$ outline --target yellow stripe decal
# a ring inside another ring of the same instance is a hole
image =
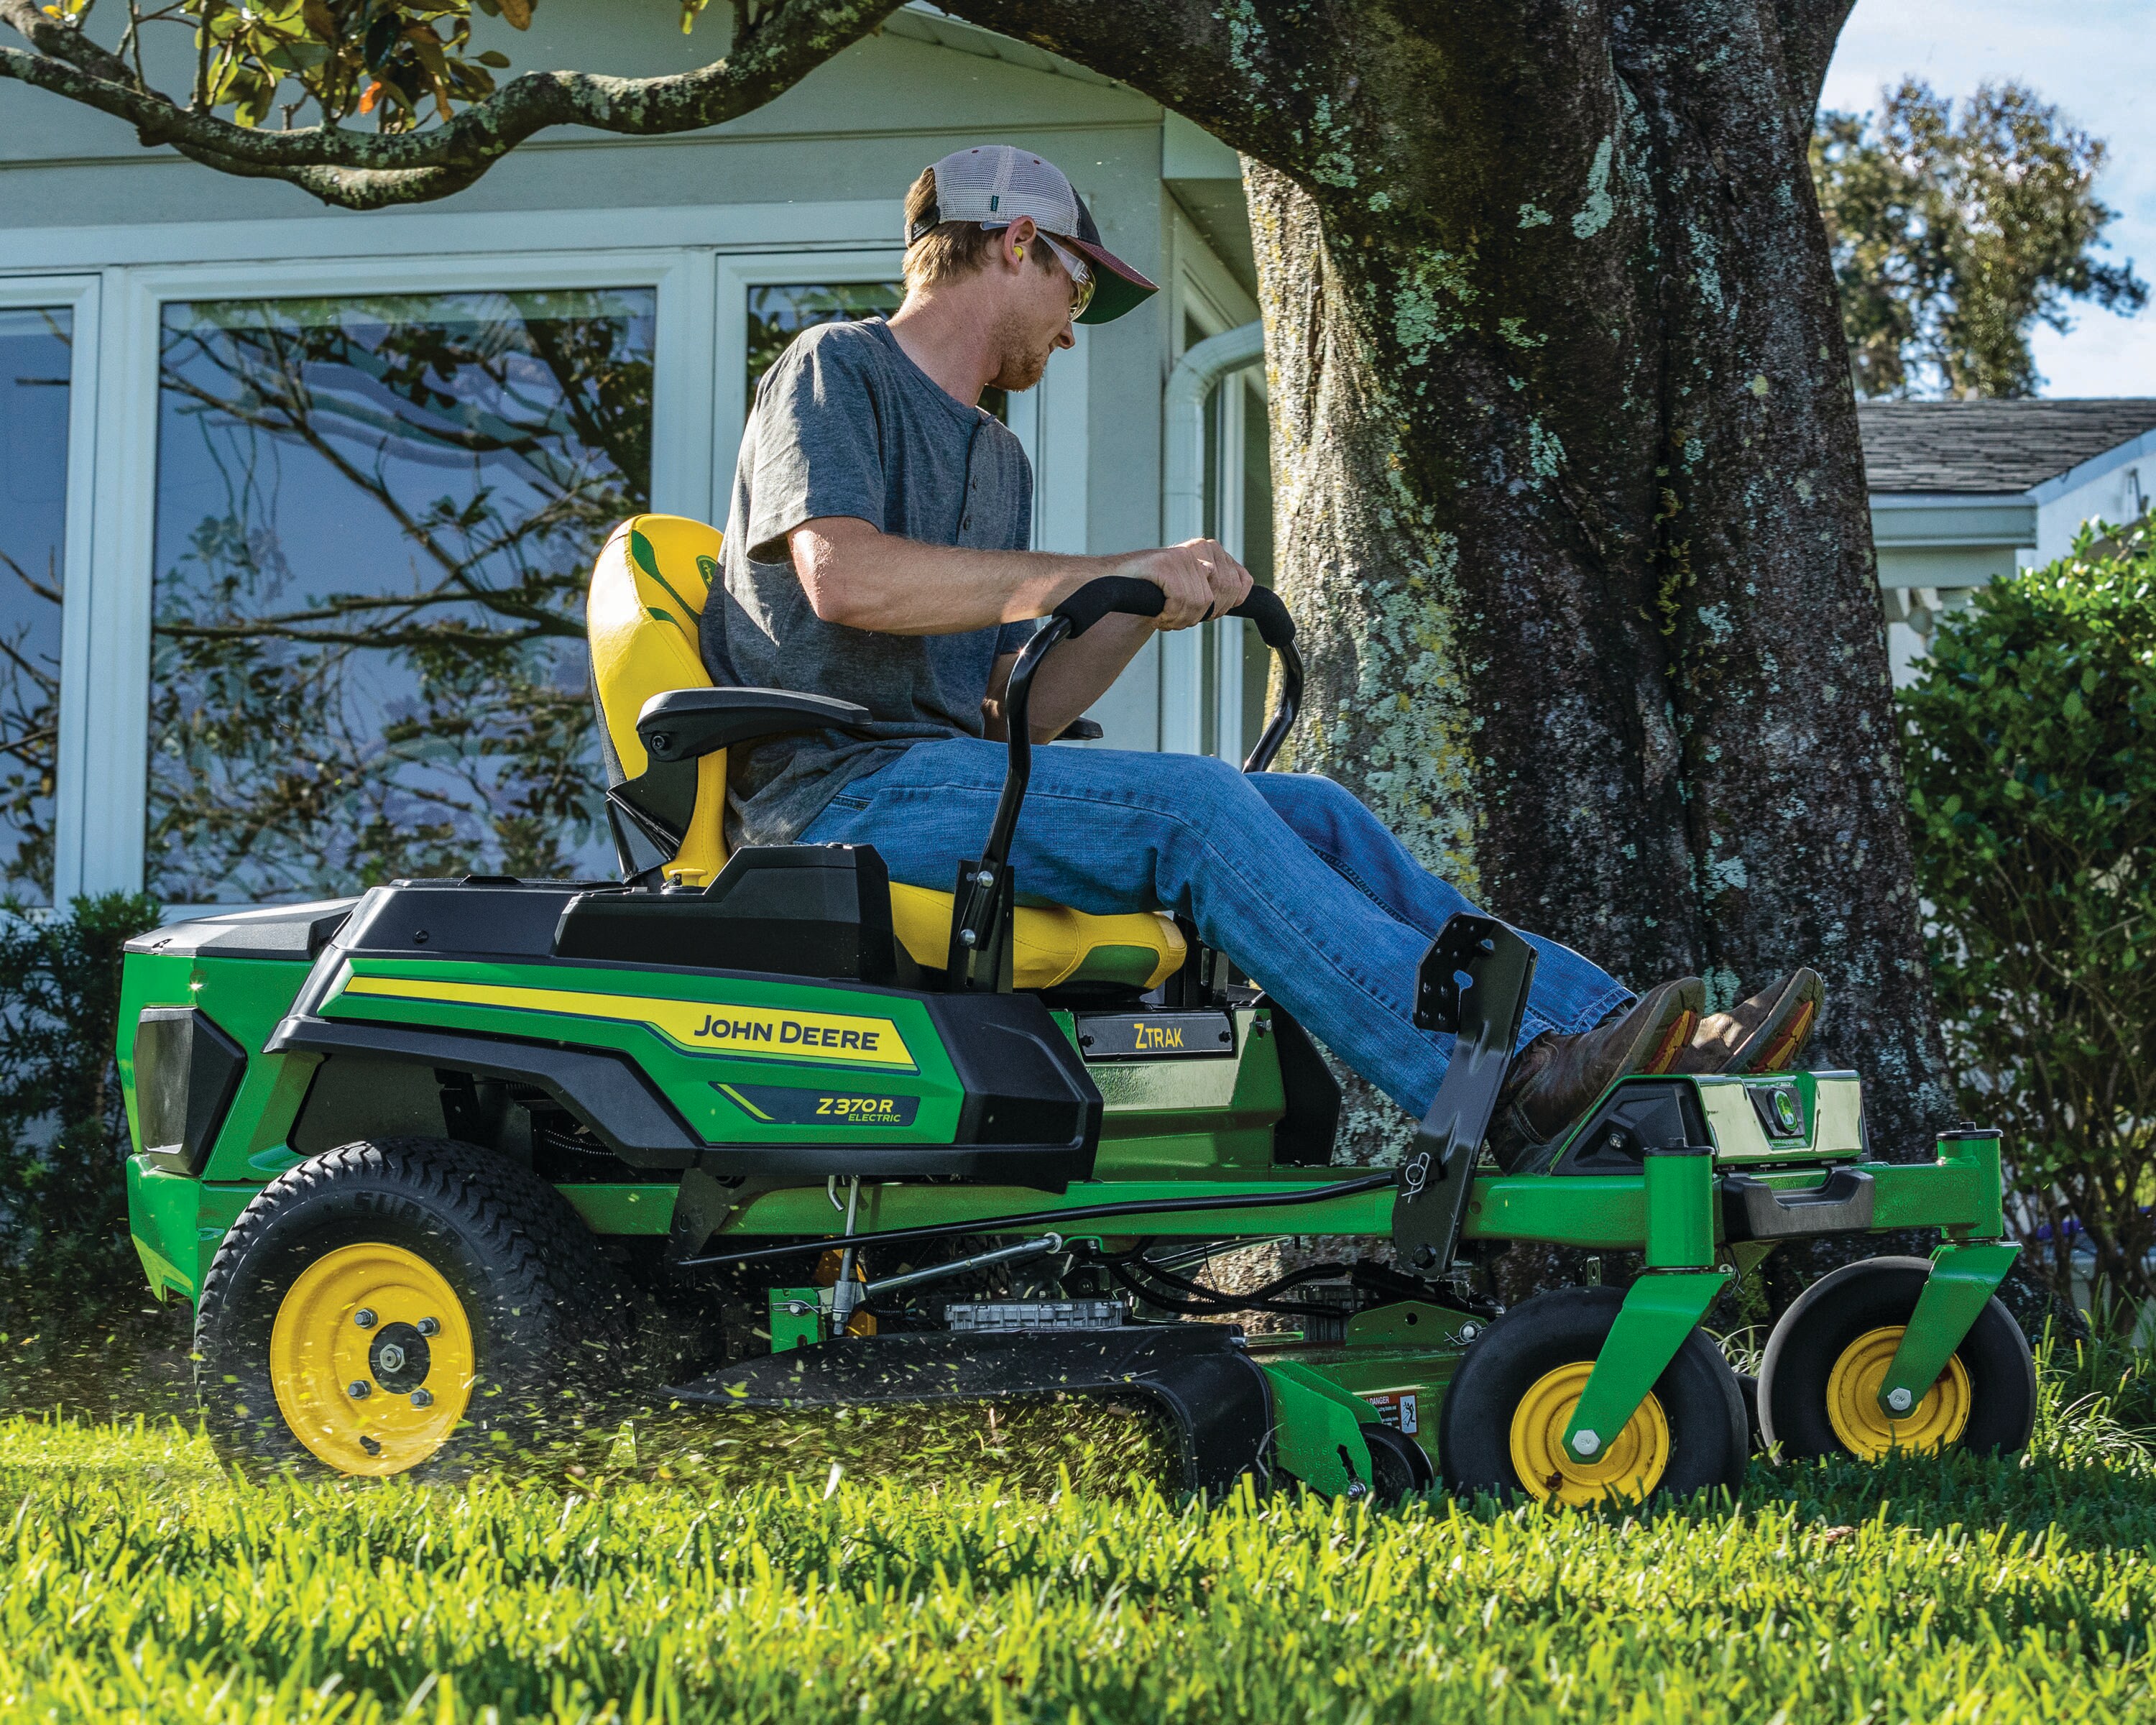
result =
[[[754,1119],[767,1123],[773,1122],[773,1117],[750,1101],[732,1086],[723,1083],[717,1083],[716,1087]]]
[[[729,1003],[706,1003],[497,984],[361,975],[349,980],[345,993],[379,998],[500,1008],[643,1024],[686,1050],[787,1060],[912,1069],[915,1063],[897,1026],[889,1019],[766,1008]]]

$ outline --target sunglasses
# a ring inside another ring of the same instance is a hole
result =
[[[1043,230],[1037,234],[1063,264],[1073,284],[1073,302],[1070,316],[1075,320],[1083,316],[1093,298],[1096,283],[1093,273],[1088,264]]]

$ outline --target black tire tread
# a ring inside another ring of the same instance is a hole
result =
[[[1907,1322],[1932,1267],[1928,1259],[1884,1255],[1842,1266],[1806,1289],[1777,1322],[1763,1355],[1758,1395],[1762,1439],[1787,1461],[1846,1454],[1825,1414],[1823,1390],[1832,1362],[1853,1334],[1866,1328]],[[1956,1353],[1971,1375],[1972,1408],[1969,1429],[1953,1447],[1983,1454],[2015,1454],[2025,1448],[2033,1431],[2036,1399],[2034,1363],[2025,1334],[1995,1296],[1983,1307]]]
[[[223,1356],[222,1320],[249,1255],[294,1208],[311,1208],[326,1194],[355,1183],[416,1200],[447,1215],[521,1288],[529,1288],[533,1320],[559,1346],[570,1335],[593,1335],[617,1353],[627,1339],[626,1307],[593,1234],[561,1194],[526,1170],[480,1147],[453,1139],[398,1137],[353,1142],[311,1159],[275,1178],[250,1199],[226,1235],[205,1274],[196,1324],[197,1384],[213,1444],[232,1461],[264,1460],[220,1430],[208,1387],[220,1380],[228,1363]],[[580,1363],[598,1373],[605,1363],[595,1358]]]
[[[1617,1288],[1589,1286],[1549,1290],[1509,1310],[1474,1341],[1453,1378],[1440,1411],[1439,1454],[1443,1484],[1455,1497],[1487,1493],[1509,1502],[1529,1495],[1513,1473],[1505,1432],[1527,1383],[1511,1383],[1527,1370],[1518,1362],[1551,1351],[1540,1369],[1553,1368],[1560,1353],[1576,1359],[1597,1354],[1624,1299]],[[1674,1426],[1692,1430],[1707,1448],[1697,1456],[1676,1456],[1654,1497],[1683,1496],[1698,1489],[1741,1488],[1749,1452],[1743,1397],[1735,1373],[1712,1339],[1695,1327],[1654,1386]],[[1680,1413],[1680,1396],[1691,1404]]]

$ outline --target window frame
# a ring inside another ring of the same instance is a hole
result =
[[[1249,742],[1243,736],[1244,681],[1241,634],[1249,626],[1238,619],[1222,619],[1162,637],[1161,747],[1164,751],[1202,753],[1208,721],[1214,737],[1212,753],[1240,768]],[[1176,228],[1175,303],[1171,324],[1171,362],[1179,362],[1187,348],[1186,327],[1195,324],[1203,340],[1241,326],[1260,316],[1259,309],[1179,213]],[[1258,361],[1216,379],[1205,412],[1219,413],[1215,457],[1204,479],[1218,542],[1240,562],[1245,548],[1242,439],[1252,379],[1264,413],[1264,362]],[[1211,711],[1206,698],[1206,661],[1209,653],[1213,665]]]
[[[101,279],[98,275],[0,275],[0,309],[67,308],[70,313],[69,418],[61,570],[62,598],[60,689],[54,755],[54,849],[51,904],[61,906],[82,891],[83,859],[79,840],[80,808],[88,781],[85,756],[91,702],[87,669],[92,644],[90,594],[99,557],[95,483],[101,403],[100,395]]]
[[[691,259],[678,252],[622,252],[341,260],[306,259],[273,264],[166,266],[126,271],[111,311],[110,387],[100,402],[100,429],[110,434],[97,472],[97,516],[105,530],[91,586],[92,637],[100,646],[95,666],[104,693],[86,715],[83,787],[74,801],[82,891],[140,891],[145,879],[161,342],[163,306],[171,302],[549,289],[649,289],[655,291],[654,354],[701,345]],[[654,373],[652,508],[692,515],[703,507],[709,467],[682,381],[692,372],[661,362]],[[230,905],[177,905],[169,915],[207,914]]]

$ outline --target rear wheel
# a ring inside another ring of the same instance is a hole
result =
[[[1599,1287],[1562,1289],[1540,1295],[1506,1312],[1471,1346],[1455,1373],[1440,1412],[1439,1452],[1445,1486],[1455,1495],[1525,1496],[1576,1507],[1640,1501],[1659,1493],[1684,1496],[1700,1489],[1741,1485],[1748,1452],[1743,1404],[1735,1375],[1712,1340],[1695,1327],[1625,1426],[1588,1460],[1575,1459],[1563,1448],[1563,1437],[1623,1302],[1620,1291]]]
[[[531,1174],[473,1146],[434,1139],[351,1144],[290,1169],[257,1194],[233,1226],[207,1272],[197,1324],[198,1388],[209,1435],[226,1459],[259,1464],[317,1464],[346,1475],[386,1476],[455,1466],[579,1429],[603,1379],[624,1354],[620,1305],[598,1242],[558,1194]]]
[[[2033,1362],[2025,1336],[2000,1301],[1990,1299],[1932,1388],[1904,1417],[1892,1418],[1877,1397],[1931,1269],[1923,1259],[1890,1256],[1847,1265],[1821,1279],[1791,1305],[1771,1333],[1763,1360],[1759,1386],[1761,1435],[1788,1460],[1845,1454],[1876,1461],[1895,1450],[1926,1454],[1958,1447],[1985,1453],[2014,1453],[2025,1445],[2033,1429],[2036,1398]]]

